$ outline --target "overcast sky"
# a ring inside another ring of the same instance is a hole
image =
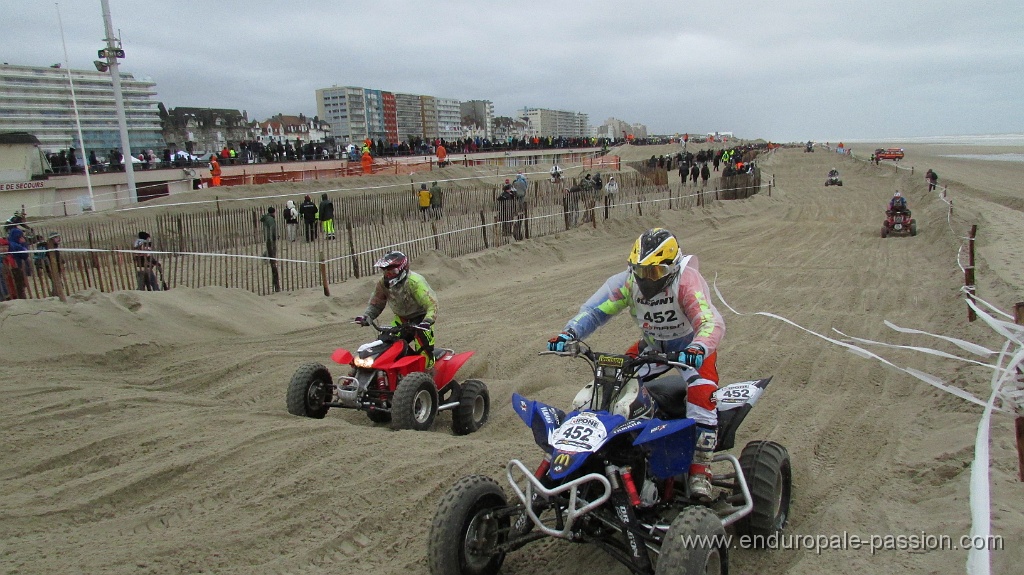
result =
[[[1024,132],[1024,6],[1021,1],[907,0],[724,2],[686,1],[381,1],[367,2],[259,0],[109,0],[115,35],[119,31],[126,54],[121,70],[155,81],[159,99],[167,107],[190,106],[247,110],[250,119],[264,119],[276,113],[316,115],[315,89],[346,85],[459,99],[491,99],[497,115],[511,116],[525,106],[586,113],[594,126],[610,117],[646,125],[652,134],[730,131],[741,137],[788,141],[887,138]],[[44,66],[64,61],[58,17],[59,8],[72,69],[91,69],[105,34],[100,0],[0,0],[2,62]]]

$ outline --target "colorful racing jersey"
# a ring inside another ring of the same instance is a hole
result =
[[[681,270],[677,277],[660,293],[649,299],[644,298],[635,284],[632,274],[627,270],[613,276],[582,305],[578,314],[566,323],[565,330],[572,329],[578,338],[586,338],[615,315],[628,309],[649,344],[654,345],[658,342],[672,342],[687,345],[692,341],[703,344],[710,355],[715,352],[725,332],[724,320],[710,300],[708,285],[699,272],[696,257],[688,256],[681,264]]]
[[[436,295],[423,276],[415,272],[409,271],[407,279],[394,288],[387,288],[383,279],[377,282],[374,292],[371,296],[364,315],[371,319],[377,318],[383,311],[385,306],[389,305],[393,313],[404,322],[413,318],[423,317],[421,321],[426,320],[435,321],[438,303]]]

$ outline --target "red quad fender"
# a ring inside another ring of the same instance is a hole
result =
[[[447,385],[454,377],[456,373],[475,352],[473,351],[468,351],[450,356],[446,356],[436,361],[433,368],[435,384],[438,389],[440,389]]]
[[[332,354],[331,359],[335,362],[342,365],[346,365],[351,364],[354,359],[352,353],[347,350],[341,348],[337,348]]]

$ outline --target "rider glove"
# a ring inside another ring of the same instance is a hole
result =
[[[364,326],[369,326],[371,321],[368,317],[364,316],[356,316],[353,320],[353,322],[359,325]]]
[[[699,343],[692,343],[683,351],[683,362],[698,370],[703,363],[707,350],[705,346]]]
[[[415,326],[416,329],[422,331],[427,331],[431,329],[434,322],[431,320],[424,320]]]
[[[565,352],[565,343],[575,340],[576,334],[570,329],[563,332],[549,340],[548,345],[548,351]]]

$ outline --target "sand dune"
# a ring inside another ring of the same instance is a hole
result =
[[[327,361],[333,348],[365,342],[370,331],[346,322],[362,310],[372,284],[366,278],[332,286],[331,298],[315,290],[264,297],[216,288],[78,295],[66,306],[53,299],[0,305],[0,339],[7,368],[0,411],[0,536],[4,573],[426,574],[426,535],[440,495],[460,476],[476,472],[499,477],[510,456],[534,463],[541,453],[508,404],[513,390],[557,405],[566,404],[587,378],[581,364],[536,354],[607,276],[622,269],[635,236],[655,224],[673,229],[738,316],[719,303],[729,328],[718,362],[724,381],[775,376],[767,394],[742,427],[736,442],[770,438],[787,446],[793,458],[794,500],[789,533],[812,535],[968,534],[968,478],[980,408],[755,311],[772,312],[817,332],[838,338],[832,327],[852,336],[958,351],[929,338],[891,332],[882,321],[970,340],[996,349],[1003,343],[980,323],[967,324],[957,260],[958,235],[979,224],[979,295],[1006,309],[1023,299],[1020,234],[1023,219],[1003,178],[956,185],[956,210],[950,226],[945,203],[923,186],[924,163],[934,160],[944,180],[957,181],[957,164],[908,148],[908,159],[920,166],[914,176],[827,153],[782,150],[761,164],[777,181],[771,195],[613,222],[454,259],[431,253],[412,262],[439,292],[442,307],[436,334],[443,345],[477,352],[460,375],[484,380],[492,394],[492,419],[480,432],[462,438],[450,435],[450,415],[441,414],[433,432],[398,432],[372,425],[362,413],[334,410],[321,422],[291,416],[285,411],[285,388],[294,369],[305,360]],[[964,573],[965,551],[739,551],[732,555],[733,573],[846,574]],[[994,573],[1013,573],[1023,560],[1024,514],[1010,420],[995,417],[992,443],[993,531],[1010,545],[993,556]],[[538,573],[548,569],[567,575],[628,572],[599,550],[551,540],[508,556],[503,574]],[[899,365],[921,369],[984,398],[990,374],[984,369],[903,350],[878,352]],[[884,205],[894,189],[906,191],[921,231],[916,238],[879,238]],[[626,317],[615,319],[592,339],[595,346],[620,349],[636,338]],[[843,172],[844,188],[823,187],[825,173],[834,164]],[[662,150],[639,148],[621,153],[643,158]],[[971,162],[962,179],[985,170]]]

